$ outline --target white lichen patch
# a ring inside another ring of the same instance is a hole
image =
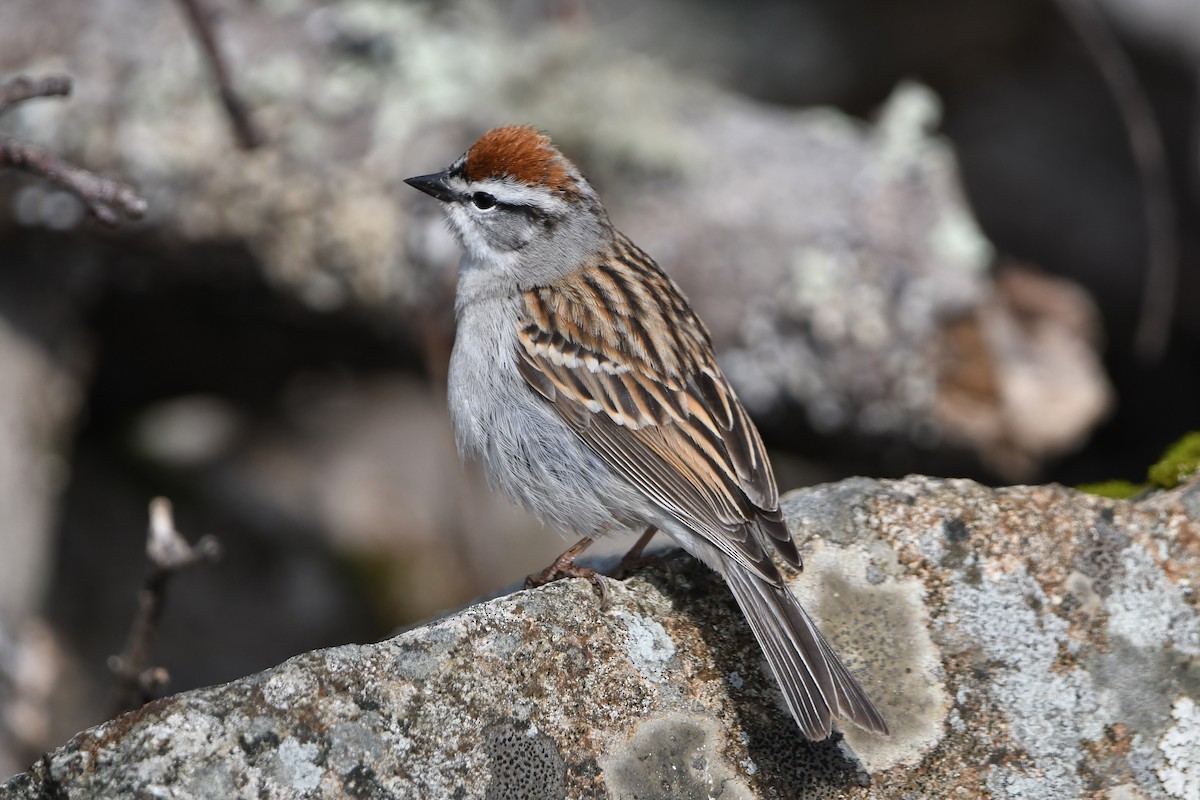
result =
[[[275,673],[262,687],[263,700],[271,707],[282,710],[290,709],[298,699],[310,700],[315,694],[318,686],[311,672],[306,669],[286,665],[278,669]]]
[[[942,681],[941,657],[930,636],[928,613],[923,600],[924,591],[919,580],[887,578],[871,582],[873,558],[860,547],[842,548],[819,542],[804,557],[804,573],[791,585],[820,628],[872,698],[890,727],[891,735],[886,737],[868,733],[848,723],[838,723],[849,749],[868,772],[875,773],[898,765],[918,763],[941,739],[950,702]]]
[[[656,620],[630,613],[620,615],[624,620],[629,639],[629,649],[628,653],[630,660],[643,676],[654,682],[661,682],[665,679],[667,663],[674,657],[676,650],[674,642],[661,624]]]
[[[598,762],[603,772],[608,796],[621,798],[648,797],[676,797],[700,800],[748,800],[755,796],[744,780],[726,759],[723,749],[725,741],[720,723],[714,719],[686,714],[669,714],[643,720],[628,740],[614,742]],[[647,794],[648,786],[657,789],[657,794]]]
[[[282,785],[288,786],[297,792],[313,791],[319,785],[323,770],[315,762],[319,755],[319,747],[313,743],[303,743],[291,736],[281,742],[275,756],[277,766],[276,773]]]
[[[1083,742],[1098,740],[1103,734],[1103,717],[1098,713],[1100,702],[1089,673],[1079,668],[1055,668],[1060,643],[1068,637],[1068,623],[1055,615],[1034,610],[1051,607],[1038,582],[1020,568],[1010,573],[996,573],[986,569],[979,585],[962,584],[955,588],[950,603],[958,621],[957,631],[967,645],[979,649],[979,663],[988,665],[992,701],[1009,719],[1008,733],[1032,761],[1033,770],[995,767],[988,775],[987,785],[995,798],[1027,796],[1076,797],[1084,794],[1077,768],[1084,757]]]
[[[1176,723],[1159,739],[1158,748],[1164,763],[1158,768],[1157,773],[1163,788],[1170,797],[1185,800],[1200,800],[1200,708],[1192,698],[1184,696],[1177,699],[1173,706],[1171,714]]]
[[[1152,555],[1139,545],[1134,544],[1124,549],[1120,556],[1122,568],[1120,580],[1115,583],[1112,593],[1105,603],[1108,614],[1107,634],[1111,637],[1121,637],[1135,647],[1157,649],[1172,646],[1182,653],[1192,656],[1200,655],[1200,614],[1185,601],[1182,590],[1170,581],[1164,572],[1155,565]]]
[[[940,563],[945,556],[946,552],[945,544],[946,538],[945,525],[936,523],[925,528],[918,538],[920,552],[932,563]]]

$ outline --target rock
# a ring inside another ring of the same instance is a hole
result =
[[[54,503],[66,479],[67,465],[60,451],[65,447],[80,399],[79,375],[47,353],[44,345],[16,328],[0,312],[0,404],[0,505],[4,519],[0,527],[0,547],[5,555],[0,560],[0,623],[22,619],[39,607],[47,578],[51,544],[47,537]]]
[[[80,400],[80,366],[10,322],[0,301],[0,570],[0,773],[15,770],[31,746],[44,742],[44,733],[54,729],[61,710],[54,702],[53,681],[62,668],[61,644],[37,614],[47,592],[52,566],[54,509],[70,468],[63,456]]]
[[[1040,463],[1079,447],[1094,422],[1105,417],[1113,403],[1113,393],[1096,355],[1101,346],[1100,320],[1092,302],[1078,286],[1025,267],[1010,265],[996,273],[992,292],[977,308],[945,323],[936,338],[937,387],[933,415],[949,440],[970,443],[993,472],[1014,479],[1037,473]]]
[[[954,321],[982,312],[997,292],[988,271],[994,251],[962,197],[958,168],[949,144],[934,134],[941,106],[929,89],[901,86],[870,125],[831,109],[785,110],[682,77],[660,61],[632,57],[598,29],[557,17],[535,4],[515,17],[495,2],[384,6],[370,1],[330,5],[309,0],[253,7],[223,3],[219,24],[232,70],[269,144],[252,152],[236,152],[207,73],[175,7],[114,0],[94,8],[65,0],[17,0],[14,17],[50,20],[45,39],[66,55],[52,61],[30,51],[26,33],[0,29],[0,68],[65,70],[78,75],[83,85],[69,104],[26,103],[10,112],[17,133],[136,184],[152,202],[148,226],[154,248],[228,242],[252,254],[272,283],[317,309],[388,308],[394,325],[417,341],[437,337],[451,314],[447,292],[459,251],[446,232],[438,209],[400,180],[445,165],[488,126],[523,120],[548,130],[594,180],[615,221],[682,283],[713,332],[720,357],[752,413],[803,408],[810,429],[848,439],[884,440],[910,452],[934,447],[968,453],[1010,480],[1029,479],[1046,458],[1073,448],[1111,404],[1095,343],[1085,337],[1045,356],[1012,320],[983,326],[976,370],[989,372],[1001,389],[983,417],[998,421],[1005,447],[997,448],[996,426],[965,425],[939,394],[945,382],[939,357]],[[1012,396],[1056,396],[1076,414],[1062,415],[1053,430],[1012,430]],[[1092,313],[1080,296],[1071,315]],[[1007,386],[1012,375],[1035,385]],[[24,215],[23,225],[53,223]]]
[[[1152,46],[1156,52],[1175,57],[1182,63],[1194,69],[1200,56],[1200,7],[1189,0],[1158,0],[1154,2],[1137,2],[1133,0],[1101,0],[1100,4],[1113,23],[1125,33],[1136,37],[1145,45]]]
[[[724,797],[1194,798],[1200,785],[1196,667],[1200,654],[1200,623],[1194,583],[1200,571],[1200,481],[1133,505],[1056,486],[990,489],[968,481],[912,477],[897,481],[854,479],[790,493],[783,506],[805,549],[806,570],[791,583],[887,717],[893,734],[879,738],[851,728],[822,743],[801,740],[729,595],[713,575],[682,555],[610,587],[610,603],[602,607],[585,581],[567,581],[481,603],[383,642],[310,652],[249,678],[160,700],[85,732],[0,787],[1,798],[71,797]]]

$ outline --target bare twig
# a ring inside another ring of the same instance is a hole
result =
[[[1059,0],[1059,4],[1097,64],[1116,101],[1127,130],[1141,185],[1148,240],[1147,271],[1139,319],[1135,335],[1134,348],[1139,358],[1151,362],[1160,359],[1170,339],[1178,274],[1177,213],[1170,186],[1161,128],[1131,63],[1093,0]]]
[[[72,87],[71,79],[64,75],[57,75],[47,76],[36,80],[24,75],[13,78],[0,85],[0,113],[4,112],[7,108],[20,102],[36,97],[65,96],[70,94]]]
[[[0,135],[0,167],[12,167],[43,177],[69,190],[82,200],[90,213],[99,221],[110,226],[116,225],[122,214],[131,219],[141,219],[147,208],[147,202],[129,185],[103,177],[74,165],[35,145]]]
[[[199,41],[217,84],[220,96],[240,148],[244,150],[254,149],[264,142],[265,138],[254,124],[243,102],[234,89],[229,70],[221,50],[207,10],[202,4],[202,0],[179,0],[195,35]]]
[[[93,216],[102,223],[112,226],[118,223],[121,213],[131,219],[142,218],[147,208],[147,202],[129,185],[103,177],[74,165],[38,146],[9,137],[0,136],[0,168],[8,167],[34,174],[56,183],[79,197]],[[0,85],[0,113],[13,105],[35,97],[66,96],[71,92],[71,79],[65,76],[52,76],[36,79],[25,76],[17,76]]]
[[[152,698],[157,691],[169,681],[169,675],[163,667],[148,667],[150,645],[161,615],[168,579],[174,573],[200,563],[216,561],[220,554],[220,545],[215,537],[206,534],[192,547],[175,528],[170,501],[161,497],[151,500],[146,552],[149,568],[143,589],[139,592],[137,609],[125,647],[121,654],[109,658],[109,667],[119,679],[117,713],[139,707]]]

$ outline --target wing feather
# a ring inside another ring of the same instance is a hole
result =
[[[769,582],[779,579],[763,546],[768,540],[785,559],[799,565],[799,556],[779,512],[776,485],[760,437],[713,359],[708,332],[686,303],[676,285],[627,240],[618,239],[611,254],[563,280],[527,291],[518,332],[517,366],[524,379],[610,468],[634,485],[662,509]]]

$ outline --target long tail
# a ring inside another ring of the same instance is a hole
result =
[[[785,697],[788,707],[805,737],[811,740],[820,740],[830,736],[832,716],[841,716],[872,732],[888,734],[887,725],[862,688],[842,663],[803,608],[787,589],[775,586],[736,563],[725,558],[722,572],[769,663],[772,672]]]

